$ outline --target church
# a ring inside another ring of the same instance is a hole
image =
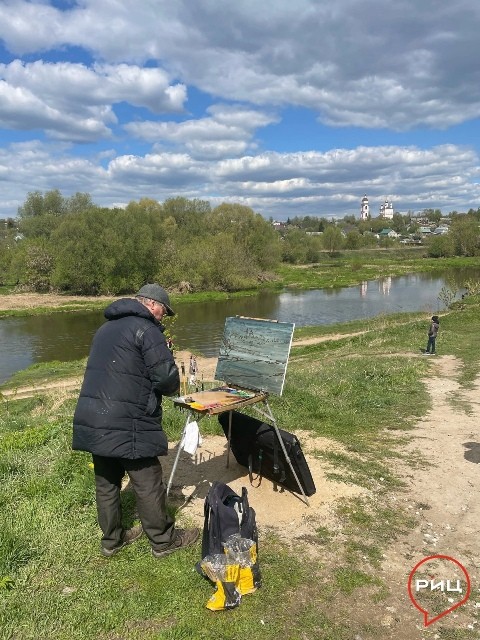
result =
[[[386,219],[393,219],[394,212],[393,209],[393,203],[387,199],[386,199],[384,203],[380,206],[379,217]],[[362,221],[367,220],[370,218],[369,202],[366,193],[361,201],[361,207],[360,218]]]

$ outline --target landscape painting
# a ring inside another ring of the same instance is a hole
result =
[[[227,384],[278,395],[282,395],[295,324],[291,323],[237,316],[225,318],[226,320],[214,379],[223,381]]]

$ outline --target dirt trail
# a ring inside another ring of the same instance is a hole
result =
[[[406,453],[421,454],[426,463],[415,468],[406,465],[396,470],[407,483],[407,492],[398,494],[397,498],[417,520],[418,525],[386,551],[380,575],[392,591],[381,610],[376,607],[384,628],[383,639],[402,640],[455,637],[447,634],[459,629],[470,631],[472,637],[479,637],[478,618],[480,611],[480,551],[478,543],[480,536],[480,504],[478,496],[480,466],[480,406],[479,402],[480,378],[472,390],[462,389],[456,379],[462,364],[450,355],[431,359],[431,375],[426,382],[433,404],[431,411],[416,425],[411,442],[405,448]],[[454,557],[466,567],[472,583],[472,592],[468,603],[424,629],[422,615],[410,602],[406,587],[410,571],[422,558],[438,554]],[[372,614],[371,609],[366,611],[367,616]],[[451,402],[455,393],[456,403]]]

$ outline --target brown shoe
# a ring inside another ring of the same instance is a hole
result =
[[[187,547],[195,543],[199,536],[199,529],[195,528],[190,529],[175,529],[173,540],[165,548],[158,551],[152,548],[152,553],[155,558],[161,558],[183,548]]]
[[[139,538],[140,538],[143,533],[143,529],[142,525],[138,525],[125,531],[124,536],[120,544],[112,549],[107,549],[101,545],[101,554],[106,557],[110,557],[114,555],[123,548],[127,545],[132,543]]]

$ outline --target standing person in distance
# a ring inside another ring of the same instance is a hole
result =
[[[438,334],[439,328],[439,317],[435,315],[431,317],[431,323],[429,327],[428,334],[428,340],[426,349],[424,354],[430,354],[434,355],[436,350],[436,338]]]
[[[192,544],[198,539],[199,529],[177,529],[166,509],[166,493],[159,457],[168,454],[168,442],[162,427],[162,395],[175,395],[179,389],[179,373],[172,354],[167,346],[161,321],[165,315],[174,316],[167,293],[158,283],[144,285],[133,298],[119,299],[108,306],[104,313],[107,321],[98,330],[93,339],[83,382],[73,420],[73,449],[87,451],[92,454],[95,474],[98,521],[102,532],[101,553],[108,558],[140,537],[144,531],[149,540],[154,557],[161,557]],[[142,525],[125,530],[122,524],[121,484],[127,472],[136,498],[137,511]]]

